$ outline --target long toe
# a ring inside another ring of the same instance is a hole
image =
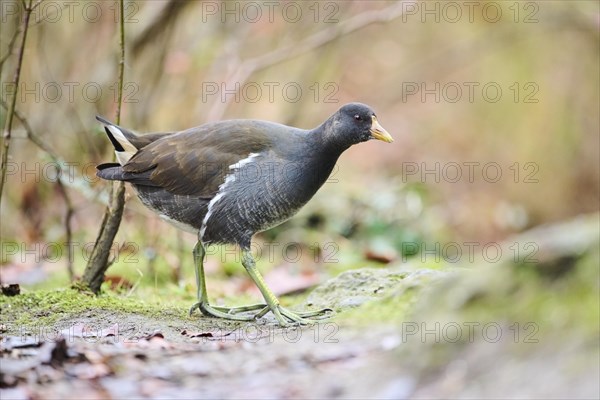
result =
[[[200,302],[197,302],[192,305],[189,311],[189,316],[193,316],[192,315],[196,309],[200,310]]]
[[[233,313],[229,313],[230,309],[226,307],[214,307],[206,303],[202,302],[198,302],[191,307],[190,311],[190,315],[197,309],[199,309],[203,315],[210,317],[220,318],[228,320],[241,321],[251,321],[256,318],[252,315],[237,315]],[[257,307],[252,309],[258,309]]]
[[[218,309],[216,310],[222,311],[229,314],[236,314],[246,312],[261,310],[268,306],[267,305],[263,303],[258,303],[260,304],[255,304],[246,306],[230,307],[218,307],[214,306],[213,308]]]
[[[293,312],[283,307],[278,306],[279,311],[284,317],[288,319],[291,323],[285,325],[293,325],[297,324],[304,325],[311,325],[316,323],[319,321],[306,318],[304,317],[309,317],[313,316],[314,312],[309,312],[299,313]],[[304,313],[306,315],[300,315]]]
[[[332,309],[328,308],[318,310],[310,311],[296,312],[297,315],[304,318],[315,318],[319,320],[331,318],[335,313]]]

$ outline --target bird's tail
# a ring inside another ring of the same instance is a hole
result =
[[[116,158],[120,165],[124,165],[139,149],[130,141],[136,137],[134,133],[122,128],[99,116],[96,116],[96,119],[103,124],[106,132],[115,149]]]
[[[96,175],[102,179],[111,180],[122,180],[123,173],[122,166],[117,163],[105,163],[97,166],[97,170]]]
[[[158,186],[150,179],[153,170],[150,170],[139,173],[126,172],[119,163],[105,163],[97,166],[96,176],[106,180],[115,180],[129,182],[133,184],[148,186]]]

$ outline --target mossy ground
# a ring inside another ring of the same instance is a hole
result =
[[[126,352],[113,361],[115,378],[127,381],[152,378],[168,364],[175,372],[183,365],[194,365],[212,385],[198,387],[198,377],[188,373],[175,373],[176,379],[160,378],[172,391],[184,387],[200,390],[210,387],[216,390],[211,397],[223,397],[224,393],[236,393],[256,379],[270,382],[294,380],[306,396],[317,393],[322,397],[330,396],[332,379],[318,379],[329,364],[343,377],[345,393],[363,394],[364,387],[380,387],[377,396],[399,398],[408,392],[414,397],[456,398],[467,394],[475,399],[496,396],[541,398],[556,397],[597,398],[600,351],[597,338],[600,331],[600,283],[597,278],[600,253],[596,246],[589,246],[586,251],[552,261],[533,264],[515,264],[511,260],[499,264],[479,263],[460,268],[451,265],[408,263],[354,269],[352,263],[337,276],[310,291],[281,297],[282,304],[293,309],[316,308],[331,304],[337,312],[333,317],[316,326],[288,330],[278,327],[271,316],[257,322],[229,322],[186,313],[196,297],[192,277],[179,285],[142,277],[132,288],[104,286],[100,297],[72,289],[24,289],[22,294],[12,297],[0,296],[1,334],[39,337],[50,329],[52,336],[78,324],[97,328],[100,334],[117,325],[120,338],[135,338],[133,350],[149,358],[132,368],[120,366],[131,362],[132,354]],[[239,305],[256,302],[260,297],[248,294],[224,295],[219,285],[239,277],[236,269],[223,276],[213,271],[208,281],[214,304]],[[160,331],[171,353],[135,347],[146,344],[155,331]],[[235,368],[235,383],[224,385],[221,373]],[[346,369],[346,362],[359,365],[358,370]],[[308,382],[320,382],[319,390]],[[267,335],[256,339],[256,332]]]
[[[450,270],[451,274],[423,295],[424,285],[402,285],[401,278],[387,282],[391,289],[357,307],[351,306],[338,311],[332,321],[349,326],[360,326],[378,324],[392,326],[426,315],[444,320],[452,319],[482,321],[488,319],[495,319],[523,323],[534,321],[539,328],[555,328],[557,323],[570,324],[582,329],[592,329],[597,327],[599,313],[597,275],[598,253],[591,253],[579,260],[569,272],[559,278],[547,276],[543,270],[522,265],[482,266],[464,270],[460,273],[450,267],[436,267],[442,272]],[[48,289],[24,290],[21,295],[12,297],[0,296],[0,307],[3,323],[21,326],[49,324],[76,318],[84,312],[116,312],[122,315],[133,314],[167,321],[171,319],[188,322],[202,317],[197,314],[191,317],[187,313],[196,298],[191,281],[181,286],[168,283],[151,285],[147,282],[136,286],[133,290],[122,288],[114,290],[105,285],[100,295],[96,296],[88,292],[74,289]],[[299,294],[280,297],[283,306],[302,309],[312,294],[310,290]],[[245,294],[235,296],[219,297],[216,302],[233,306],[254,303],[261,298]],[[336,301],[335,292],[339,291],[340,301],[344,300],[344,286],[349,283],[341,282],[328,293]],[[376,269],[384,272],[390,268]]]
[[[107,311],[123,313],[141,314],[153,318],[160,318],[168,315],[180,317],[184,316],[183,310],[175,308],[161,306],[154,303],[146,302],[139,298],[123,296],[113,293],[104,293],[99,296],[73,289],[63,290],[37,290],[12,297],[0,296],[0,306],[3,322],[18,326],[41,325],[49,325],[65,319],[76,318],[85,312],[102,311]]]

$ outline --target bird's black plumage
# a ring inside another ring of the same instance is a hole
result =
[[[320,126],[312,130],[303,130],[265,121],[245,120],[234,120],[211,123],[177,133],[155,134],[137,136],[119,126],[125,137],[139,150],[123,165],[100,166],[98,176],[105,179],[127,181],[134,185],[141,199],[145,204],[165,217],[188,226],[189,230],[200,231],[204,243],[233,243],[249,247],[251,235],[269,228],[289,218],[313,196],[329,176],[340,154],[352,145],[370,139],[373,111],[362,104],[352,103],[343,107]],[[123,151],[123,145],[115,146],[117,151]],[[113,144],[119,142],[110,135]],[[105,125],[111,123],[100,118]],[[204,220],[210,210],[209,219]]]
[[[339,156],[352,145],[375,138],[388,142],[393,140],[378,123],[374,113],[368,106],[358,103],[351,103],[342,107],[321,125],[309,131],[270,122],[254,120],[232,120],[210,123],[180,132],[138,135],[98,117],[115,148],[120,164],[103,164],[98,167],[97,175],[104,179],[130,182],[136,189],[142,202],[168,220],[185,229],[199,234],[199,243],[234,243],[249,250],[251,237],[256,233],[270,228],[289,218],[308,202],[329,176]]]

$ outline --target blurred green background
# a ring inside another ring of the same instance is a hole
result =
[[[257,244],[275,243],[273,260],[263,257],[258,263],[267,270],[282,265],[301,270],[310,283],[348,268],[411,259],[405,243],[494,242],[537,225],[599,210],[599,7],[597,2],[476,2],[472,3],[355,1],[350,2],[192,2],[140,1],[126,3],[126,64],[122,124],[139,132],[181,130],[213,120],[233,118],[264,119],[304,128],[317,126],[345,102],[360,101],[370,105],[396,141],[390,145],[375,141],[349,149],[342,157],[333,177],[296,218],[258,237]],[[79,3],[67,7],[59,2],[42,3],[33,17],[26,45],[16,106],[32,128],[67,165],[62,176],[73,205],[72,225],[75,273],[80,276],[100,224],[109,185],[94,177],[94,165],[112,160],[112,148],[94,115],[115,119],[118,48],[118,29],[114,2]],[[65,202],[55,183],[52,159],[27,139],[22,123],[15,121],[1,215],[3,281],[66,286]],[[124,219],[115,244],[116,265],[108,271],[136,283],[180,282],[191,297],[193,280],[191,251],[195,238],[164,223],[140,204],[129,187]],[[235,295],[251,287],[233,255],[220,250],[208,260],[212,278],[226,277],[211,295]],[[6,56],[23,9],[18,2],[3,2],[0,55]],[[12,82],[18,42],[2,66],[2,101],[7,102],[14,93]],[[289,263],[288,243],[299,243],[308,255],[301,262]],[[291,286],[275,290],[283,293],[305,285],[290,278]],[[5,125],[6,109],[0,109],[0,125]]]

